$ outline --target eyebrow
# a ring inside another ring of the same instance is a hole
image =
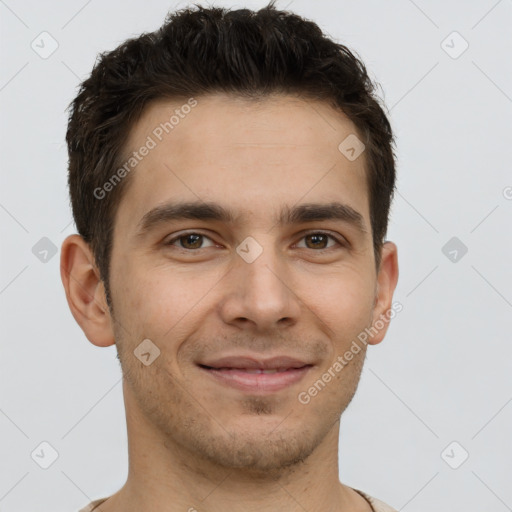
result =
[[[217,203],[211,202],[193,202],[173,202],[160,205],[150,210],[143,216],[138,224],[136,236],[140,238],[160,225],[177,220],[189,220],[217,221],[230,224],[235,224],[237,217],[234,212]],[[275,220],[280,226],[328,220],[334,220],[343,221],[353,226],[361,233],[367,233],[363,216],[356,210],[349,205],[337,202],[329,203],[307,203],[291,207],[286,206],[282,208],[279,217]]]

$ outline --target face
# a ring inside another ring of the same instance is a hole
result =
[[[160,141],[153,131],[172,116],[181,103],[162,101],[152,104],[135,126],[126,145],[131,152],[146,144],[149,136],[157,143],[135,167],[115,216],[110,285],[113,303],[115,336],[125,379],[126,407],[162,436],[166,446],[179,446],[193,455],[226,467],[265,471],[286,467],[306,458],[320,444],[350,402],[356,390],[366,350],[365,345],[341,371],[332,371],[335,362],[390,304],[390,293],[379,303],[363,156],[351,161],[341,153],[337,146],[356,129],[350,120],[321,102],[308,102],[288,96],[276,96],[258,103],[221,95],[196,98],[198,103]],[[332,378],[306,405],[297,398],[331,368]],[[277,373],[252,373],[265,363]],[[148,366],[133,354],[139,350],[146,354]],[[183,212],[182,203],[194,203]]]

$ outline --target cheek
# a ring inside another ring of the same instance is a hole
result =
[[[172,338],[179,339],[188,335],[191,325],[197,324],[197,318],[205,304],[209,292],[218,280],[218,277],[200,278],[189,271],[185,272],[163,265],[148,269],[141,266],[137,268],[132,265],[126,267],[125,278],[119,280],[118,296],[121,302],[120,313],[120,319],[133,327],[132,331],[144,337],[154,339],[155,343]]]
[[[364,329],[371,321],[371,315],[374,298],[374,285],[359,268],[350,270],[315,279],[315,286],[303,287],[303,300],[330,329],[329,336],[336,339],[345,340]]]

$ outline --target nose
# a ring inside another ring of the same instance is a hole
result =
[[[300,301],[294,286],[293,276],[284,259],[273,250],[269,244],[253,262],[236,254],[232,269],[227,277],[227,285],[220,302],[220,314],[224,323],[259,332],[269,332],[296,325],[301,311]]]

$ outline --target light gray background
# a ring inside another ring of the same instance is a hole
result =
[[[512,125],[512,1],[327,1],[284,0],[278,4],[316,21],[327,33],[357,51],[382,86],[398,142],[398,185],[388,235],[399,247],[400,278],[394,299],[404,304],[382,344],[370,348],[357,395],[341,420],[340,477],[345,484],[362,489],[403,511],[512,511],[512,348],[510,330],[512,300],[511,241],[512,185],[510,136]],[[167,11],[186,6],[187,2],[74,0],[69,2],[0,0],[2,56],[0,79],[2,177],[0,191],[1,255],[0,302],[2,338],[0,360],[0,511],[76,511],[91,499],[112,494],[124,483],[127,472],[126,434],[120,370],[114,347],[99,349],[89,343],[69,312],[59,274],[60,243],[73,231],[66,184],[65,109],[76,93],[76,85],[89,74],[98,52],[112,49],[128,37],[159,28]],[[30,455],[45,440],[57,450],[59,457],[47,470],[39,467]],[[60,47],[45,60],[30,47],[42,31],[48,31]],[[469,248],[467,253],[455,263],[443,255],[442,248],[454,235]],[[43,237],[49,238],[59,251],[45,263],[31,249]],[[470,457],[455,470],[440,455],[453,440],[460,444],[444,455],[455,466],[465,449]],[[265,1],[223,2],[214,5],[259,8]],[[456,30],[470,45],[457,59],[445,52],[460,52],[462,41],[450,35]]]

